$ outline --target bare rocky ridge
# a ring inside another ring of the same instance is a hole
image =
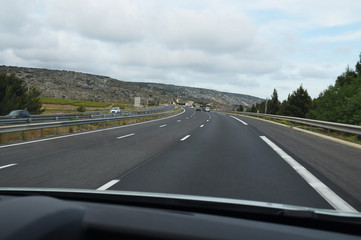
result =
[[[132,104],[136,96],[141,97],[143,104],[147,98],[154,102],[165,103],[175,102],[177,99],[182,102],[190,101],[208,103],[216,107],[230,107],[241,104],[248,106],[261,101],[263,99],[247,95],[223,92],[213,90],[164,84],[152,83],[127,82],[104,76],[96,75],[70,71],[66,71],[19,67],[5,66],[0,66],[0,72],[10,73],[14,73],[25,81],[29,87],[35,86],[41,90],[44,97],[52,97],[70,99],[77,99],[95,101],[115,102]]]

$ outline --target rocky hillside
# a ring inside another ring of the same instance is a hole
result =
[[[35,86],[41,90],[43,96],[70,99],[76,99],[96,101],[117,102],[132,104],[135,96],[141,97],[143,104],[147,98],[151,101],[158,103],[169,103],[177,101],[183,102],[190,101],[206,103],[213,105],[215,107],[225,107],[229,108],[233,105],[237,105],[241,104],[248,106],[260,101],[260,98],[247,95],[223,92],[199,88],[185,87],[166,84],[128,82],[122,81],[105,76],[94,75],[77,72],[18,67],[0,66],[0,72],[10,73],[14,73],[25,81],[28,86]]]

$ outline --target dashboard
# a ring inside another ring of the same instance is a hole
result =
[[[124,196],[105,194],[85,193],[59,193],[55,192],[15,191],[10,192],[0,191],[0,239],[328,239],[360,239],[360,222],[350,224],[344,222],[326,221],[321,218],[309,218],[310,214],[306,212],[279,212],[278,209],[262,212],[260,208],[251,207],[252,211],[241,211],[245,206],[238,208],[231,204],[220,206],[210,202],[196,202],[191,200],[133,196],[129,195]]]

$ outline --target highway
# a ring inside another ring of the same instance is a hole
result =
[[[243,116],[234,116],[213,112],[196,111],[186,107],[184,112],[171,117],[135,124],[21,143],[0,145],[0,187],[35,187],[68,188],[139,191],[184,194],[231,198],[349,211],[361,211],[361,150],[289,128],[261,120]]]

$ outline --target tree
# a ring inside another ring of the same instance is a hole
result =
[[[243,112],[244,110],[244,108],[242,104],[241,103],[237,109],[237,111],[239,111]]]
[[[256,112],[256,110],[257,110],[255,105],[253,104],[251,108],[250,107],[250,112]]]
[[[290,116],[291,114],[290,110],[291,110],[289,102],[287,100],[283,100],[280,107],[280,115]],[[290,93],[288,96],[288,100],[290,97]]]
[[[344,73],[337,77],[335,84],[330,86],[316,98],[313,102],[313,106],[308,115],[309,117],[321,120],[328,121],[344,123],[349,124],[354,124],[361,125],[361,74],[359,73],[361,69],[361,53],[360,55],[360,59],[355,66],[356,70],[354,71],[347,67]]]
[[[360,76],[361,74],[361,52],[359,56],[359,61],[356,63],[355,68],[356,73]]]
[[[271,97],[271,100],[268,101],[267,106],[267,113],[270,114],[279,114],[280,110],[281,103],[280,102],[278,99],[278,94],[276,89],[275,88]]]
[[[14,91],[12,86],[7,86],[5,89],[4,93],[4,97],[1,100],[0,107],[1,115],[7,114],[8,113],[12,110],[19,108],[20,104]]]
[[[312,100],[310,96],[308,94],[307,90],[303,88],[302,84],[298,89],[288,96],[288,99],[282,102],[282,115],[292,116],[297,117],[306,117],[306,115],[310,109],[312,105]]]
[[[261,101],[262,102],[256,104],[256,112],[259,111],[261,113],[265,113],[265,110],[266,100],[265,100]]]
[[[41,109],[42,105],[41,101],[40,100],[40,95],[41,93],[37,88],[33,87],[29,89],[27,95],[26,108],[29,112],[31,114],[40,114],[44,112],[45,110],[46,109]]]
[[[336,83],[340,85],[341,87],[347,84],[350,84],[351,79],[357,76],[357,75],[349,66],[345,69],[347,70],[341,75],[337,77]]]
[[[15,74],[11,74],[9,75],[5,73],[0,73],[0,115],[6,115],[11,111],[17,109],[27,109],[31,113],[40,113],[41,105],[39,95],[40,97],[40,92],[37,88],[32,88],[28,90],[23,80],[15,76]]]

